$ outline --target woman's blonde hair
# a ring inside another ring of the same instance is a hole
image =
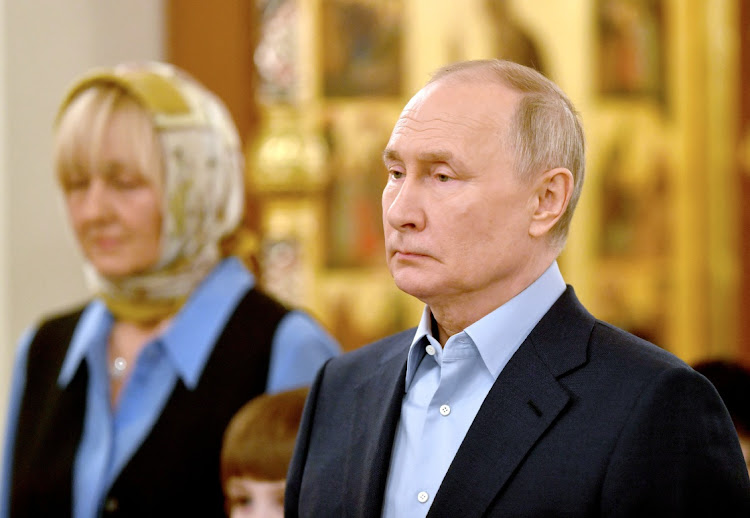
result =
[[[90,86],[75,97],[60,115],[54,137],[53,152],[53,162],[58,181],[64,191],[71,177],[83,169],[94,171],[101,166],[101,156],[108,129],[115,115],[120,115],[128,121],[131,131],[125,132],[122,138],[127,138],[133,162],[143,176],[160,190],[163,188],[164,176],[163,154],[156,130],[150,116],[143,107],[124,90],[116,85],[103,83]]]

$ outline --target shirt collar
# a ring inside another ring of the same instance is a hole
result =
[[[495,380],[509,360],[536,325],[565,290],[566,285],[555,260],[542,275],[529,286],[510,300],[476,322],[467,327],[464,331],[473,342],[479,351],[483,361]],[[429,307],[425,306],[413,340],[411,344],[407,361],[406,386],[408,388],[425,353],[425,347],[429,344],[439,349],[439,341],[432,336],[431,313]]]
[[[230,257],[218,264],[194,291],[159,339],[170,361],[187,387],[191,389],[195,387],[216,341],[232,314],[240,298],[255,285],[254,277],[237,258]],[[95,300],[86,307],[75,330],[58,379],[58,384],[63,387],[69,384],[83,359],[93,357],[95,348],[106,344],[114,319],[101,301]]]
[[[73,333],[58,379],[58,386],[64,388],[71,382],[81,363],[86,357],[93,354],[97,344],[106,344],[113,322],[113,317],[101,300],[94,300],[86,306]]]

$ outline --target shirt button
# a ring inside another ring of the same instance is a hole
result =
[[[442,404],[439,410],[441,415],[443,416],[447,416],[450,414],[451,410],[450,406],[446,404],[443,405]]]
[[[418,493],[417,498],[420,503],[426,503],[429,498],[428,492],[422,491]]]
[[[435,355],[436,351],[434,347],[431,345],[427,345],[425,349],[427,354],[428,354],[431,356]]]

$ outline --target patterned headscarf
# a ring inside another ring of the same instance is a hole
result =
[[[160,259],[149,271],[115,281],[102,277],[90,263],[83,265],[87,283],[96,296],[101,297],[117,318],[146,322],[158,321],[175,313],[197,285],[220,259],[219,245],[222,239],[237,228],[241,220],[244,207],[243,158],[240,138],[226,107],[216,96],[179,69],[163,63],[147,63],[135,65],[120,65],[110,69],[96,70],[77,81],[67,94],[59,110],[58,121],[75,97],[91,87],[113,85],[122,89],[146,110],[156,130],[162,149],[165,175]]]

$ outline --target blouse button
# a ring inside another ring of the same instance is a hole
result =
[[[113,497],[109,497],[105,500],[104,507],[104,513],[116,513],[119,507],[119,503],[117,499]]]

